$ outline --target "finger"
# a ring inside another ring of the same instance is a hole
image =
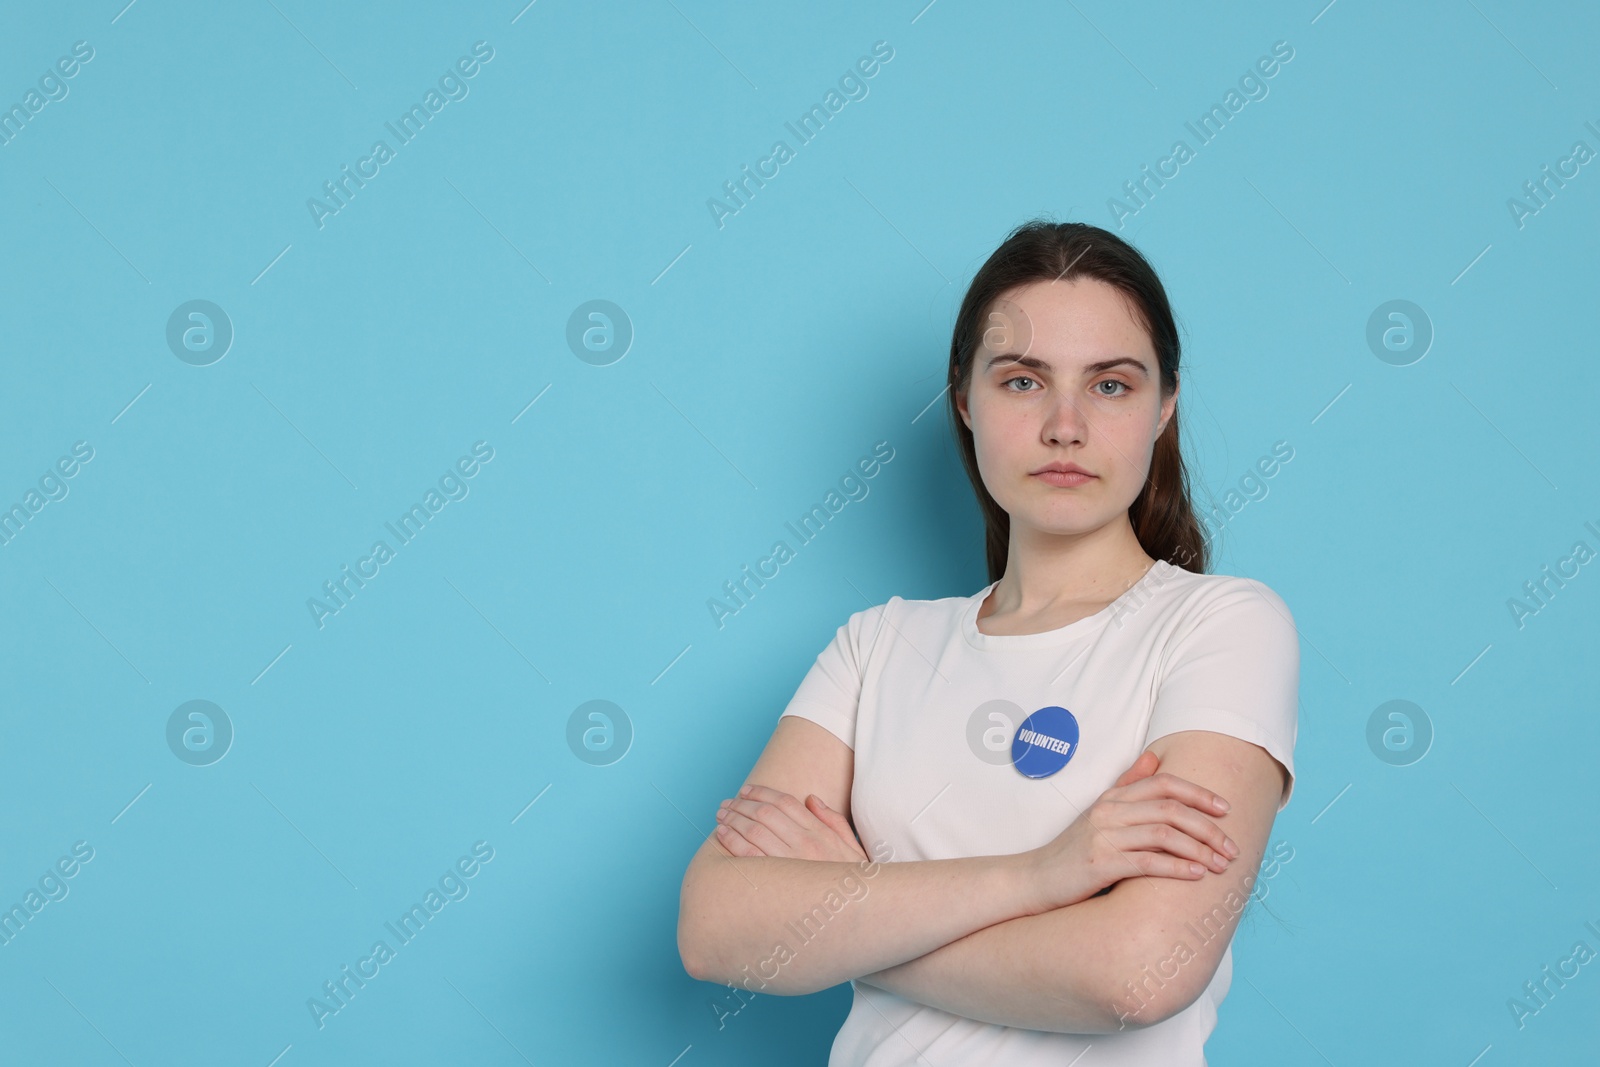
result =
[[[830,817],[844,822],[843,814],[832,808],[820,797],[815,794],[806,794],[806,807],[820,818],[826,819]]]
[[[1148,824],[1167,825],[1190,837],[1226,859],[1231,860],[1239,855],[1238,847],[1220,826],[1210,818],[1181,801],[1170,798],[1133,803],[1126,809],[1124,825]]]
[[[1096,849],[1097,854],[1091,861],[1091,865],[1104,874],[1114,874],[1115,880],[1152,875],[1193,879],[1201,877],[1207,872],[1206,866],[1195,861],[1160,850],[1141,847],[1143,835],[1131,833],[1132,828],[1119,828],[1103,839]]]
[[[1161,772],[1131,783],[1123,788],[1125,795],[1115,798],[1119,800],[1141,800],[1167,796],[1175,798],[1197,809],[1225,813],[1231,808],[1226,799],[1213,791],[1181,777],[1165,772]]]
[[[788,815],[796,827],[803,830],[815,829],[813,822],[815,817],[808,807],[793,795],[776,789],[751,783],[741,789],[738,799],[768,804]]]
[[[791,794],[769,787],[753,783],[748,783],[740,789],[738,797],[771,803],[777,803],[783,798],[795,799]]]
[[[726,819],[730,813],[738,813],[764,825],[785,843],[792,845],[799,840],[809,828],[799,820],[813,821],[814,817],[788,794],[779,794],[782,802],[778,804],[740,798],[729,801],[719,812],[719,819]]]
[[[854,832],[848,821],[842,814],[827,806],[821,798],[812,794],[807,797],[807,804],[822,822],[847,844],[865,858],[865,852],[861,848]]]
[[[789,850],[786,840],[776,833],[766,824],[735,810],[731,810],[723,817],[723,824],[742,835],[751,843],[768,855],[785,855]]]
[[[1151,750],[1146,749],[1122,776],[1114,784],[1115,788],[1124,786],[1153,774],[1159,765],[1159,757]]]
[[[1167,877],[1193,881],[1204,877],[1207,872],[1205,867],[1192,861],[1179,858],[1162,852],[1134,851],[1126,854],[1126,858],[1137,870],[1140,875],[1154,877]]]
[[[716,827],[715,836],[719,843],[735,856],[743,857],[767,855],[740,834],[726,825]]]
[[[1108,836],[1115,846],[1128,852],[1139,851],[1160,851],[1181,859],[1201,863],[1216,873],[1222,873],[1229,866],[1229,857],[1218,852],[1191,834],[1164,823],[1148,823],[1116,829]]]

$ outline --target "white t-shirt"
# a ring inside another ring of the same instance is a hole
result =
[[[783,713],[816,721],[854,749],[852,814],[862,845],[874,857],[887,842],[889,862],[1018,853],[1043,845],[1061,833],[1160,736],[1193,728],[1220,732],[1259,744],[1290,772],[1279,810],[1289,802],[1297,728],[1299,648],[1293,617],[1279,595],[1254,578],[1199,574],[1159,560],[1140,581],[1102,611],[1053,631],[1023,635],[988,635],[977,630],[976,615],[994,583],[971,596],[916,601],[897,598],[851,615],[809,670]],[[1205,1067],[1204,1047],[1232,978],[1231,943],[1210,983],[1195,1003],[1162,1023],[1115,1033],[1076,1035],[995,1025],[946,1012],[852,980],[853,1006],[833,1045],[828,1067],[1007,1065],[1011,1067],[1064,1067],[1092,1045],[1095,1067]],[[1035,720],[1055,742],[1027,728],[1023,720],[1046,708],[1056,709]],[[1076,727],[1075,745],[1063,736],[1061,707]],[[1026,758],[1012,764],[1013,743]]]

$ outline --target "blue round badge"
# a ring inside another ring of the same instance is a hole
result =
[[[1012,743],[1012,761],[1019,773],[1031,778],[1043,778],[1055,774],[1069,762],[1076,750],[1079,739],[1079,726],[1073,714],[1063,707],[1049,706],[1040,709],[1028,716],[1019,727]]]

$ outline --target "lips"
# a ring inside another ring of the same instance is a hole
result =
[[[1053,486],[1070,488],[1085,484],[1096,477],[1079,470],[1060,470],[1053,466],[1037,472],[1031,475]]]
[[[1077,464],[1057,461],[1048,464],[1033,472],[1032,476],[1054,487],[1069,488],[1084,485],[1095,477]]]

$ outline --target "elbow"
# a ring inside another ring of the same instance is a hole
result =
[[[1195,1003],[1204,992],[1215,969],[1214,965],[1208,968],[1196,954],[1185,949],[1183,960],[1173,952],[1160,952],[1140,956],[1126,955],[1116,962],[1100,984],[1109,1012],[1109,1029],[1114,1032],[1147,1028],[1170,1019]]]
[[[677,944],[680,960],[686,973],[692,978],[699,981],[727,984],[732,981],[732,969],[727,967],[721,958],[723,946],[718,945],[704,923],[694,922],[691,912],[686,908],[680,911],[677,933]]]
[[[730,921],[732,908],[743,895],[735,891],[731,901],[717,871],[699,871],[692,865],[682,885],[676,936],[680,960],[686,973],[695,980],[728,985],[738,984],[749,991],[782,996],[809,994],[831,986],[833,982],[819,984],[813,976],[793,973],[795,969],[783,967],[795,954],[781,944],[766,958],[745,941],[765,941],[766,934],[743,936],[740,931],[749,929],[749,923]]]
[[[678,935],[678,948],[680,959],[686,973],[692,978],[698,981],[711,981],[706,967],[698,954],[697,946],[687,937],[684,925],[680,920]]]
[[[781,966],[781,953],[766,959],[756,958],[745,964],[730,962],[730,956],[737,959],[738,951],[734,946],[718,943],[680,913],[677,939],[680,959],[687,974],[695,980],[730,986],[738,985],[749,992],[780,996],[805,995],[826,988],[831,984],[817,984],[804,976],[787,973]]]
[[[730,983],[737,968],[726,965],[729,951],[727,923],[718,920],[725,906],[717,894],[716,879],[691,870],[682,886],[676,936],[680,960],[686,973],[695,980],[725,984]]]
[[[827,986],[810,987],[796,982],[794,976],[783,974],[778,967],[767,967],[773,960],[759,961],[741,967],[730,964],[718,956],[718,946],[711,944],[680,919],[678,934],[678,951],[685,970],[694,980],[732,986],[738,984],[749,991],[781,996],[800,995],[817,991]]]
[[[700,981],[713,980],[707,956],[706,937],[694,917],[704,906],[695,890],[695,883],[692,870],[685,878],[680,894],[680,903],[676,938],[681,963],[690,977]]]
[[[703,936],[697,934],[680,921],[678,933],[678,949],[681,962],[686,973],[697,981],[730,984],[734,979],[735,969],[727,967],[718,957],[718,946],[713,945]]]

